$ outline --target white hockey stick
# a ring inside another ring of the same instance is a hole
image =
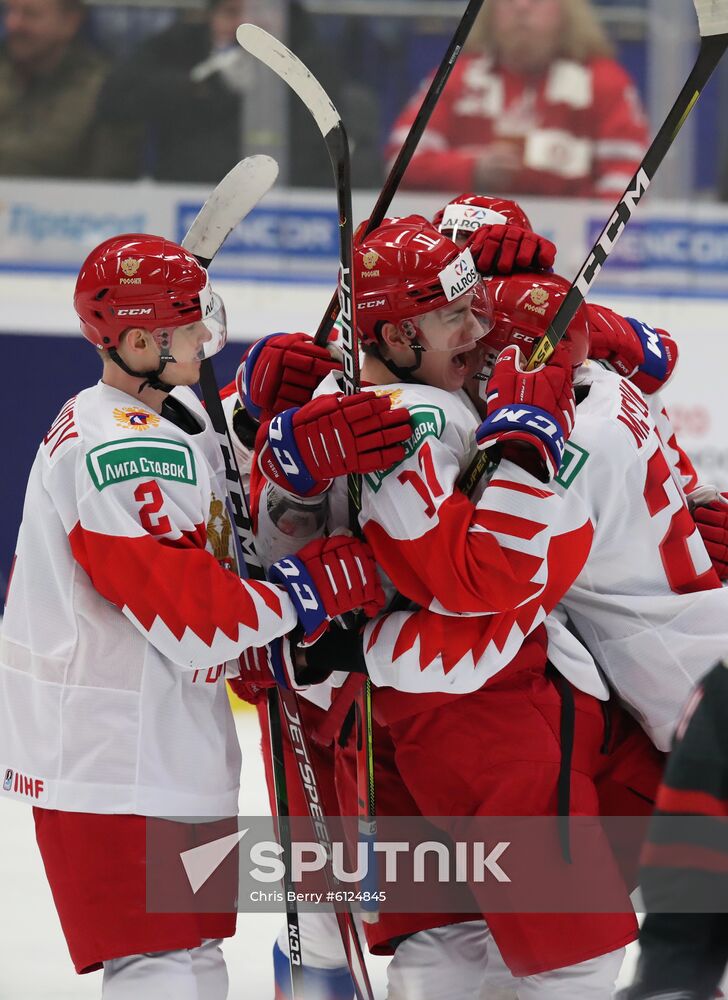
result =
[[[256,155],[240,161],[219,183],[202,207],[183,239],[182,246],[194,255],[203,267],[207,269],[229,234],[252,210],[272,187],[278,175],[278,164],[270,156]],[[208,412],[224,458],[226,479],[235,525],[249,576],[254,579],[265,579],[265,573],[255,550],[252,526],[248,505],[240,484],[240,475],[222,406],[212,364],[209,358],[201,364],[200,383]]]
[[[344,383],[347,396],[359,390],[359,357],[353,331],[351,270],[353,229],[351,201],[350,160],[347,136],[340,115],[321,85],[302,62],[281,42],[263,29],[251,24],[241,24],[237,30],[237,39],[241,47],[273,70],[296,94],[312,115],[326,144],[336,180],[340,235],[340,274],[339,291],[342,325],[342,348],[344,355]]]
[[[204,204],[184,238],[182,245],[193,254],[204,267],[208,268],[229,234],[253,209],[272,186],[278,174],[278,165],[271,157],[255,156],[239,162],[221,181]],[[244,492],[230,432],[224,412],[212,363],[207,359],[201,367],[200,382],[207,411],[219,442],[225,463],[227,489],[238,539],[248,575],[255,579],[265,579],[265,572],[256,552],[249,505]],[[285,851],[286,918],[291,958],[291,978],[292,1000],[303,1000],[304,993],[298,908],[288,890],[294,889],[289,879],[291,843],[285,761],[280,714],[276,689],[271,687],[268,697],[269,742],[273,767],[273,777],[279,840]]]
[[[219,183],[205,203],[191,225],[183,241],[183,246],[196,256],[203,267],[207,268],[235,226],[247,216],[274,184],[279,172],[278,164],[273,158],[263,155],[253,155],[237,163]]]
[[[253,156],[237,164],[221,181],[202,207],[181,244],[207,268],[230,233],[257,204],[272,186],[278,174],[276,161],[264,156]],[[317,820],[317,829],[322,830],[318,817],[321,799],[310,756],[308,741],[300,721],[296,692],[271,688],[268,699],[269,732],[280,839],[283,845],[290,843],[288,804],[279,699],[296,757],[302,785],[312,817]],[[213,368],[209,360],[203,362],[200,381],[207,410],[218,438],[225,461],[228,493],[234,512],[234,522],[249,576],[255,579],[265,579],[264,570],[256,552],[248,503],[243,490],[239,471]],[[350,911],[336,914],[359,1000],[374,1000],[353,915]],[[301,1000],[304,990],[298,915],[294,902],[286,908],[291,961],[293,1000]],[[324,845],[331,855],[330,842]],[[290,872],[290,863],[286,862],[286,871]]]
[[[266,65],[288,85],[309,110],[325,142],[334,173],[339,213],[340,271],[338,287],[341,327],[341,344],[344,366],[344,390],[348,396],[359,390],[360,381],[358,345],[356,341],[353,308],[353,229],[349,147],[346,132],[339,113],[318,81],[297,56],[275,37],[255,25],[243,24],[237,30],[236,36],[240,46]],[[374,772],[372,687],[367,677],[362,694],[356,698],[357,721],[362,737],[357,755],[357,778],[359,813],[359,840],[368,847],[368,877],[366,885],[371,887],[370,900],[362,905],[362,920],[373,923],[378,919],[376,857],[374,850],[377,829]],[[355,531],[359,530],[358,514],[361,508],[361,478],[350,474],[347,478],[350,527]]]

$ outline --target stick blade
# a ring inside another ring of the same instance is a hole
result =
[[[694,0],[699,23],[699,29],[701,37],[724,34],[728,33],[728,0]]]
[[[255,155],[246,158],[235,165],[220,182],[203,206],[191,225],[182,243],[187,250],[204,262],[212,260],[232,230],[248,215],[275,183],[279,170],[277,162],[271,157],[263,155]]]
[[[340,115],[321,85],[297,56],[275,37],[260,27],[250,24],[243,24],[238,27],[236,34],[237,40],[241,47],[270,68],[295,92],[301,101],[305,104],[316,121],[320,131],[324,136],[341,124]]]

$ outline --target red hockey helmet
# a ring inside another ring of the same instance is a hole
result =
[[[364,344],[377,344],[379,324],[385,322],[396,324],[444,307],[467,292],[474,292],[473,310],[482,322],[487,319],[489,328],[492,323],[489,306],[482,282],[469,250],[461,250],[450,240],[441,234],[422,216],[413,215],[385,223],[370,233],[354,251],[355,301],[358,334]]]
[[[129,328],[142,328],[152,333],[159,347],[161,361],[173,361],[172,346],[173,330],[202,322],[206,330],[205,340],[199,353],[199,357],[209,357],[221,349],[227,339],[224,307],[219,297],[212,292],[207,273],[194,257],[180,246],[161,237],[143,234],[127,234],[108,239],[91,252],[82,266],[76,283],[74,302],[83,335],[96,347],[114,351],[118,347],[122,333]]]
[[[507,199],[471,194],[462,194],[436,213],[432,222],[441,232],[456,241],[458,237],[467,238],[483,225],[502,224],[511,224],[532,231],[532,226],[528,217],[521,207],[514,201]]]
[[[562,277],[554,274],[546,275],[514,274],[506,277],[492,279],[488,282],[494,309],[494,325],[484,342],[491,362],[507,345],[514,344],[520,347],[525,359],[530,358],[535,342],[545,333],[570,289],[570,283]],[[587,307],[582,302],[567,330],[562,342],[568,349],[573,367],[577,367],[587,359],[589,350],[589,329]]]

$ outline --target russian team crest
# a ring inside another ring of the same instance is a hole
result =
[[[210,504],[209,518],[206,528],[208,541],[215,557],[223,568],[237,571],[234,549],[231,544],[232,538],[232,526],[223,500],[218,498],[213,493]]]
[[[158,427],[160,422],[160,417],[156,414],[148,410],[137,407],[125,407],[123,408],[115,408],[113,412],[114,418],[117,426],[128,430],[141,431],[145,431],[149,429]]]

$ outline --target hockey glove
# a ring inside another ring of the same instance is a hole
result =
[[[625,318],[605,306],[587,303],[590,332],[590,357],[596,360],[604,360],[617,373],[628,378],[644,393],[649,395],[664,387],[671,377],[678,359],[678,351],[676,343],[666,331],[650,327],[633,318]]]
[[[269,335],[256,343],[244,355],[236,376],[238,394],[249,415],[259,423],[267,422],[277,414],[290,407],[303,405],[311,400],[314,390],[330,371],[341,371],[341,365],[333,359],[326,348],[316,346],[308,335],[302,333],[282,334]]]
[[[323,682],[335,671],[367,675],[362,633],[358,630],[341,628],[333,622],[326,633],[313,645],[306,646],[302,652],[305,663],[296,667],[296,678],[299,685],[311,685]]]
[[[228,679],[230,686],[238,697],[251,704],[257,704],[262,698],[266,690],[276,685],[286,688],[296,688],[297,684],[294,663],[294,640],[288,636],[283,636],[264,646],[246,649],[239,657],[239,675]]]
[[[366,542],[347,536],[313,540],[295,555],[278,561],[270,568],[269,579],[285,588],[290,596],[304,630],[302,645],[312,644],[327,630],[329,620],[361,608],[368,617],[374,616],[383,606],[385,599],[373,555]]]
[[[276,640],[266,646],[246,649],[239,658],[239,675],[229,678],[229,684],[238,697],[251,704],[257,704],[262,698],[266,690],[276,685],[289,689],[300,690],[327,680],[334,671],[366,674],[362,632],[344,629],[332,623],[326,633],[313,645],[297,648],[297,633]]]
[[[728,580],[728,493],[720,493],[712,502],[699,506],[691,506],[692,515],[716,573],[721,580]],[[695,494],[690,494],[687,498],[689,502]]]
[[[516,271],[542,271],[549,270],[553,267],[556,255],[556,246],[550,241],[529,230],[510,224],[494,224],[481,226],[472,236],[467,245],[470,249],[477,268],[482,275],[510,274]]]
[[[314,496],[327,488],[331,479],[353,473],[366,473],[387,468],[403,459],[405,454],[404,442],[410,438],[412,431],[409,413],[405,408],[390,409],[390,396],[366,392],[351,396],[333,395],[321,396],[302,407],[287,410],[273,418],[265,431],[261,430],[259,468],[270,482],[299,497]]]
[[[475,433],[478,446],[482,448],[499,447],[503,457],[513,461],[544,482],[550,481],[557,473],[563,457],[565,442],[574,427],[575,405],[571,366],[567,353],[558,349],[547,364],[526,373],[520,348],[511,345],[503,350],[498,357],[487,387],[486,418]]]

